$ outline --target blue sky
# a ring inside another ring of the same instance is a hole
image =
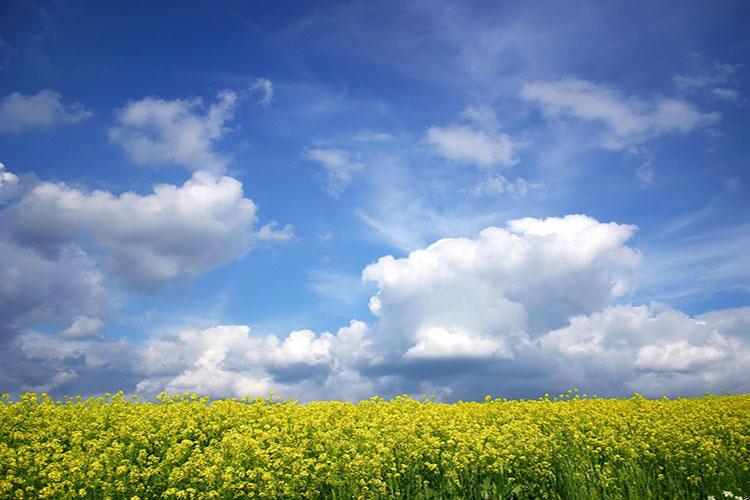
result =
[[[497,394],[528,398],[573,386],[618,396],[637,390],[651,395],[750,390],[750,219],[747,121],[750,41],[742,22],[750,14],[744,2],[642,3],[392,2],[223,2],[104,3],[14,1],[0,7],[0,360],[0,392],[97,393],[121,389],[146,395],[187,390],[221,396],[274,392],[307,400],[430,393],[447,400]]]

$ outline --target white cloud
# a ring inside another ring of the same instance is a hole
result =
[[[309,330],[294,331],[282,339],[272,335],[261,337],[253,336],[247,325],[229,325],[200,330],[182,331],[173,336],[150,339],[137,354],[134,371],[143,375],[136,389],[141,393],[154,394],[162,390],[172,393],[186,391],[225,396],[261,396],[273,391],[288,397],[298,397],[308,400],[316,395],[326,394],[326,387],[339,381],[358,378],[351,371],[368,347],[366,340],[367,324],[355,320],[335,334],[325,332],[318,335]]]
[[[68,382],[73,381],[78,378],[77,373],[71,370],[60,370],[46,383],[34,386],[25,386],[23,390],[27,392],[47,393]]]
[[[721,99],[729,101],[739,101],[739,92],[734,89],[719,87],[711,89],[711,94]]]
[[[322,166],[326,175],[326,190],[333,196],[337,196],[341,194],[352,181],[355,176],[364,169],[364,166],[353,158],[348,152],[338,149],[329,149],[313,148],[311,149],[306,149],[303,154],[306,159],[313,161]]]
[[[265,107],[272,103],[274,95],[273,85],[270,79],[262,78],[258,78],[254,83],[250,85],[250,92],[259,94],[258,102],[260,106]]]
[[[722,64],[716,63],[712,70],[697,74],[689,75],[673,75],[673,81],[678,88],[684,92],[705,92],[709,95],[717,98],[729,101],[738,101],[739,97],[739,91],[732,87],[737,84],[737,72],[741,65],[739,64]]]
[[[52,336],[30,332],[17,336],[12,354],[0,352],[7,366],[24,364],[26,377],[17,382],[18,387],[43,387],[58,391],[82,387],[92,391],[112,390],[102,380],[151,396],[161,391],[206,393],[215,396],[257,396],[271,393],[308,400],[326,398],[360,399],[371,395],[420,394],[434,391],[447,399],[476,398],[488,393],[513,397],[533,397],[574,387],[604,395],[625,395],[638,391],[648,396],[689,395],[726,390],[741,392],[750,391],[750,308],[716,311],[695,318],[665,305],[612,305],[627,293],[641,256],[627,245],[635,226],[599,222],[587,216],[575,215],[560,218],[512,220],[505,228],[488,227],[475,238],[445,238],[404,258],[383,257],[363,270],[363,280],[376,284],[378,292],[370,299],[370,310],[378,318],[372,329],[356,320],[334,333],[296,330],[283,337],[255,335],[247,325],[224,325],[203,329],[187,329],[148,339],[141,346],[98,338],[98,313],[94,310],[73,318],[69,333]]]
[[[479,182],[474,190],[474,195],[478,196],[508,194],[515,197],[524,198],[532,190],[542,189],[545,186],[539,182],[530,182],[523,178],[517,178],[511,181],[501,174],[495,173],[491,173]]]
[[[63,103],[60,94],[49,89],[45,89],[34,95],[29,95],[18,93],[13,93],[0,99],[0,132],[20,132],[32,129],[45,129],[60,124],[69,124],[81,122],[89,118],[93,114],[80,103],[75,103],[67,105]]]
[[[254,239],[260,241],[267,241],[271,242],[278,241],[288,241],[294,237],[294,227],[290,224],[286,224],[282,229],[275,229],[279,226],[276,220],[261,227],[254,235]]]
[[[152,290],[179,279],[189,279],[245,253],[255,240],[281,240],[290,238],[292,230],[290,225],[278,232],[269,224],[256,233],[253,228],[257,219],[255,203],[243,195],[242,184],[234,178],[217,176],[204,172],[195,172],[190,180],[181,185],[157,184],[151,194],[145,195],[128,192],[118,195],[105,191],[86,192],[62,183],[43,182],[32,189],[17,203],[0,213],[9,234],[24,245],[48,252],[81,238],[92,242],[95,249],[102,254],[110,270],[122,281],[138,289]]]
[[[509,348],[500,339],[482,337],[462,331],[450,331],[441,327],[432,327],[416,332],[416,343],[405,352],[404,359],[452,359],[473,358],[478,359],[498,357],[512,357]]]
[[[428,144],[434,147],[438,154],[452,161],[462,163],[475,164],[483,168],[488,168],[498,165],[510,166],[517,162],[515,155],[518,146],[509,135],[500,132],[494,111],[486,107],[469,107],[462,112],[462,117],[470,121],[473,125],[466,125],[452,124],[444,127],[433,126],[428,129],[425,139]]]
[[[204,329],[184,329],[171,334],[150,337],[143,344],[132,344],[123,339],[112,341],[96,336],[45,335],[35,332],[21,333],[10,344],[10,350],[0,349],[1,366],[14,368],[20,377],[11,383],[19,390],[31,390],[36,387],[51,390],[68,382],[74,383],[58,389],[67,393],[94,394],[122,389],[150,397],[162,391],[173,393],[188,391],[220,397],[266,396],[271,391],[279,395],[307,400],[335,397],[359,399],[371,396],[374,390],[372,384],[355,369],[363,360],[371,358],[369,352],[368,325],[353,319],[347,326],[338,329],[336,333],[315,333],[309,330],[294,331],[281,338],[274,335],[258,336],[246,325],[220,325]]]
[[[666,306],[651,303],[651,306],[620,306],[610,307],[591,315],[572,318],[570,326],[546,334],[541,340],[542,349],[558,360],[559,370],[558,376],[562,383],[585,386],[598,391],[621,393],[636,391],[652,396],[685,393],[695,394],[705,391],[718,392],[722,390],[743,391],[748,390],[747,377],[750,372],[750,349],[745,334],[750,325],[750,308],[720,311],[694,318]],[[726,323],[739,323],[742,328],[734,332]]]
[[[231,119],[238,100],[238,94],[230,90],[223,90],[217,94],[216,101],[206,107],[200,98],[167,100],[152,97],[130,102],[116,112],[117,125],[110,129],[109,137],[112,142],[122,147],[130,159],[140,165],[174,164],[194,170],[224,171],[230,160],[215,150],[215,145],[230,130],[226,124]]]
[[[640,348],[636,356],[635,366],[640,369],[659,372],[664,371],[689,371],[695,368],[724,361],[732,355],[732,347],[725,338],[714,332],[709,343],[701,346],[694,346],[683,340],[667,343],[661,342],[655,345],[650,345]]]
[[[619,150],[639,145],[650,139],[667,134],[683,134],[715,124],[720,118],[719,113],[704,113],[685,101],[663,97],[648,101],[633,97],[627,97],[612,88],[585,80],[571,79],[565,79],[554,81],[535,81],[524,85],[521,92],[523,98],[537,103],[548,117],[555,119],[571,118],[602,123],[606,126],[606,131],[601,138],[601,146],[608,149]]]
[[[96,316],[106,313],[113,306],[105,285],[105,279],[89,255],[76,245],[65,245],[53,254],[48,255],[20,245],[5,237],[0,230],[0,308],[0,341],[33,324],[41,322],[67,323],[77,314]]]
[[[73,321],[69,327],[59,332],[60,337],[75,339],[92,339],[101,338],[101,333],[104,327],[104,323],[99,318],[82,315],[76,315]]]
[[[639,261],[639,254],[625,245],[635,229],[632,225],[604,224],[585,216],[574,215],[561,218],[513,220],[506,229],[494,227],[483,230],[476,239],[460,238],[443,239],[402,259],[383,257],[363,270],[363,279],[377,284],[378,293],[371,301],[371,310],[378,318],[377,337],[387,350],[421,352],[440,352],[437,343],[444,339],[451,346],[471,344],[470,338],[494,345],[490,351],[506,355],[515,343],[565,325],[570,316],[596,311],[629,290],[631,274]]]
[[[14,197],[18,191],[19,183],[19,177],[11,172],[5,170],[5,165],[0,162],[0,204]]]
[[[369,130],[362,130],[353,136],[353,140],[357,142],[372,143],[383,142],[387,142],[393,140],[393,136],[389,133],[373,131]]]

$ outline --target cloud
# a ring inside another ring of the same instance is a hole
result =
[[[19,177],[11,172],[5,170],[5,165],[0,162],[0,204],[14,197],[18,191],[19,183]]]
[[[417,394],[434,388],[449,399],[480,397],[484,392],[528,398],[573,387],[608,395],[625,395],[637,391],[652,396],[688,394],[724,390],[747,391],[746,376],[750,371],[750,350],[745,335],[750,327],[750,309],[721,311],[695,318],[664,305],[635,306],[611,304],[627,296],[642,258],[627,244],[636,227],[612,223],[604,224],[585,216],[576,215],[559,218],[538,219],[528,218],[510,221],[506,228],[487,228],[476,239],[454,238],[441,240],[404,258],[383,257],[363,270],[363,280],[374,282],[379,292],[370,299],[370,310],[378,319],[373,328],[371,351],[380,357],[364,371],[372,376],[391,375],[390,384]]]
[[[718,392],[722,390],[748,391],[747,376],[750,372],[750,349],[745,334],[750,326],[750,308],[724,310],[696,317],[692,317],[664,305],[653,304],[646,306],[613,306],[591,315],[572,318],[570,326],[546,334],[540,341],[542,349],[557,359],[560,381],[565,384],[582,384],[599,392],[620,394],[635,391],[654,396],[685,393],[694,394],[705,391]]]
[[[264,241],[275,242],[288,241],[294,237],[294,227],[290,224],[286,224],[282,229],[276,229],[278,225],[277,221],[273,221],[261,227],[254,235],[254,239],[258,241]]]
[[[555,81],[535,81],[524,85],[521,91],[522,97],[539,105],[547,117],[554,119],[576,118],[583,121],[598,122],[606,126],[606,131],[600,139],[600,145],[606,149],[619,150],[631,148],[659,136],[670,134],[685,134],[714,124],[719,121],[720,115],[714,112],[708,113],[701,112],[692,105],[684,101],[672,98],[657,98],[651,101],[645,101],[636,97],[626,97],[616,90],[609,87],[584,80],[574,79],[564,79]]]
[[[0,343],[32,325],[39,323],[68,323],[77,313],[94,317],[106,314],[112,307],[112,301],[107,291],[105,278],[89,255],[75,244],[64,245],[53,255],[46,255],[35,250],[15,243],[0,232],[0,317]]]
[[[486,107],[469,107],[462,112],[462,117],[470,121],[471,125],[452,124],[447,126],[433,126],[428,129],[425,138],[426,142],[434,148],[437,154],[449,160],[461,163],[475,164],[483,168],[488,168],[498,165],[510,166],[518,161],[515,156],[518,146],[509,135],[500,132],[494,111]]]
[[[75,339],[94,339],[101,338],[101,333],[104,327],[104,323],[99,318],[82,315],[76,315],[73,321],[69,327],[59,332],[60,337]]]
[[[5,370],[9,374],[3,382],[5,390],[20,392],[45,390],[53,394],[64,395],[99,395],[103,393],[134,388],[138,378],[132,369],[133,357],[136,347],[122,339],[112,341],[101,338],[74,338],[43,334],[33,331],[26,331],[21,333],[6,345],[0,346],[0,361]],[[0,379],[4,375],[0,368]]]
[[[78,378],[77,373],[71,370],[63,370],[58,372],[46,383],[35,386],[28,386],[24,387],[24,391],[42,393],[47,393],[62,385],[72,381]]]
[[[739,101],[739,92],[734,89],[718,87],[711,89],[711,94],[721,99],[729,101]]]
[[[47,129],[60,124],[71,124],[83,121],[91,117],[92,113],[81,103],[63,104],[60,93],[46,89],[34,95],[27,95],[16,92],[0,99],[0,133],[7,132],[20,132],[35,129]]]
[[[165,389],[169,393],[187,391],[226,396],[265,395],[272,391],[309,400],[313,397],[312,392],[324,395],[326,385],[341,377],[352,377],[350,370],[367,347],[364,337],[367,331],[367,324],[355,320],[335,334],[325,332],[319,335],[309,330],[294,331],[282,339],[272,335],[255,337],[247,325],[225,325],[202,330],[186,330],[171,336],[150,339],[136,355],[134,371],[144,377],[138,382],[137,391],[151,395]]]
[[[444,176],[445,165],[424,157],[424,148],[403,147],[398,143],[389,145],[367,159],[367,164],[378,166],[367,170],[365,197],[359,197],[363,202],[354,212],[366,225],[367,230],[365,236],[407,252],[423,247],[441,237],[476,235],[482,228],[498,223],[509,218],[504,206],[497,203],[489,204],[474,195],[481,177],[492,175],[492,171],[479,172],[472,169],[463,169],[450,176]]]
[[[201,329],[182,329],[173,333],[151,337],[141,344],[105,340],[92,333],[100,329],[95,316],[75,317],[66,334],[48,335],[31,332],[20,334],[7,350],[0,349],[5,372],[18,374],[10,383],[18,388],[43,387],[56,392],[104,391],[125,388],[147,396],[186,391],[219,396],[263,396],[270,392],[303,400],[339,398],[356,400],[374,395],[437,393],[446,400],[475,399],[487,393],[512,397],[534,397],[578,387],[583,392],[622,397],[636,391],[651,397],[699,394],[704,391],[748,391],[750,376],[750,308],[721,310],[694,317],[662,304],[637,305],[613,304],[625,296],[640,256],[627,245],[635,229],[632,225],[599,222],[587,216],[575,215],[560,218],[512,220],[505,228],[488,227],[475,238],[443,239],[404,258],[383,257],[363,270],[363,280],[376,284],[377,292],[369,301],[377,320],[373,327],[355,319],[334,333],[296,330],[283,337],[255,335],[248,325],[222,325]]]
[[[683,92],[704,92],[714,97],[729,101],[737,101],[739,98],[739,91],[732,87],[737,84],[737,71],[743,65],[737,64],[722,64],[716,63],[711,71],[690,75],[673,75],[673,83]]]
[[[686,217],[666,225],[659,241],[649,244],[644,241],[644,251],[648,256],[643,265],[637,295],[639,301],[667,300],[685,303],[699,301],[729,293],[750,293],[750,256],[746,250],[750,242],[750,225],[746,223],[731,224],[723,213],[719,216],[710,214],[711,205]],[[700,229],[691,226],[700,224]]]
[[[389,133],[367,130],[362,130],[353,136],[353,140],[357,142],[371,143],[386,142],[393,140],[393,136]]]
[[[493,338],[484,337],[459,330],[451,331],[441,327],[431,327],[417,332],[415,344],[407,349],[403,357],[407,359],[460,359],[469,358],[482,359],[498,357],[511,357],[510,351],[503,341]]]
[[[517,178],[511,181],[501,174],[495,173],[488,175],[478,183],[474,190],[475,196],[481,196],[505,194],[521,198],[525,198],[530,191],[544,188],[543,184],[539,182],[530,182],[523,178]]]
[[[320,297],[339,304],[347,304],[352,305],[357,303],[361,303],[365,299],[368,292],[366,287],[359,278],[359,274],[351,274],[343,272],[324,270],[315,270],[309,273],[309,280],[308,285],[310,289]]]
[[[252,200],[244,197],[242,184],[235,178],[198,171],[181,186],[166,184],[155,184],[152,194],[143,195],[127,192],[119,195],[99,190],[88,192],[60,183],[43,182],[33,188],[17,203],[0,212],[5,231],[14,241],[45,254],[53,254],[61,247],[79,241],[91,242],[92,249],[102,256],[109,270],[121,281],[138,290],[155,290],[178,279],[189,279],[244,254],[255,240],[287,240],[293,232],[290,225],[278,232],[269,224],[256,233],[253,228],[257,220],[256,207]]]
[[[263,78],[258,78],[249,88],[251,93],[255,93],[259,96],[258,101],[259,105],[263,107],[270,105],[273,100],[274,95],[273,84],[269,79]]]
[[[631,274],[639,262],[639,255],[624,244],[636,230],[632,225],[604,224],[581,214],[561,218],[513,220],[504,228],[491,227],[482,231],[476,239],[460,238],[443,239],[404,258],[383,257],[363,270],[363,280],[376,283],[379,292],[370,299],[370,309],[378,318],[377,335],[385,350],[426,354],[451,351],[440,347],[441,341],[452,348],[478,343],[493,347],[485,351],[489,355],[505,355],[510,352],[514,343],[565,325],[570,316],[595,311],[629,291]]]
[[[296,330],[283,337],[255,335],[248,325],[220,325],[203,329],[183,329],[169,334],[152,336],[137,345],[122,339],[111,341],[93,333],[100,326],[94,318],[77,317],[69,330],[57,335],[47,335],[32,331],[24,332],[7,344],[0,344],[0,376],[4,389],[13,391],[45,390],[58,394],[78,393],[86,395],[123,390],[151,397],[162,391],[173,393],[187,391],[221,397],[266,396],[269,392],[307,400],[335,396],[351,399],[368,398],[374,391],[371,384],[357,371],[356,366],[369,356],[368,326],[363,322],[354,320],[334,333],[325,332],[318,334],[309,330]]]
[[[11,60],[14,56],[18,54],[18,50],[14,47],[8,43],[0,36],[0,71],[8,69]]]
[[[364,166],[353,158],[348,152],[338,149],[329,149],[313,148],[304,150],[303,156],[307,159],[315,162],[322,166],[326,176],[326,189],[328,193],[335,197],[340,195],[352,181],[354,177],[364,169]]]
[[[112,142],[122,147],[129,158],[138,165],[154,165],[173,164],[193,170],[224,171],[230,159],[215,150],[215,146],[230,130],[226,124],[232,117],[239,98],[236,92],[228,90],[218,92],[215,102],[206,106],[200,98],[167,100],[151,97],[129,102],[126,106],[116,111],[116,125],[109,130],[109,137]]]

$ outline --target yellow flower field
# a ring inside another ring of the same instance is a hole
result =
[[[723,498],[723,491],[750,496],[750,395],[667,400],[587,398],[572,391],[563,397],[528,401],[492,400],[446,404],[400,397],[390,401],[376,398],[358,403],[332,402],[301,403],[270,399],[212,400],[195,396],[159,397],[155,403],[118,395],[95,399],[55,401],[45,395],[25,394],[16,403],[5,396],[0,407],[0,498],[17,498],[519,498]]]

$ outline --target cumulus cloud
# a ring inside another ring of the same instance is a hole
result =
[[[11,172],[5,170],[5,165],[0,162],[0,204],[1,204],[14,197],[18,191],[19,183],[19,177]]]
[[[61,370],[54,375],[50,380],[42,384],[34,386],[25,386],[23,391],[42,393],[47,393],[57,388],[62,385],[72,381],[78,378],[77,373],[71,370]]]
[[[582,384],[601,392],[620,394],[635,391],[654,396],[670,394],[748,390],[747,377],[750,372],[750,345],[748,345],[747,332],[750,327],[750,308],[727,310],[694,317],[660,304],[640,306],[614,306],[590,315],[572,318],[569,326],[546,334],[540,341],[541,347],[546,353],[557,360],[558,376],[563,384]],[[741,327],[730,328],[730,323]]]
[[[60,94],[49,89],[45,89],[34,95],[28,95],[16,92],[0,99],[0,132],[20,132],[33,129],[47,129],[59,124],[71,124],[80,122],[89,118],[93,114],[81,103],[64,104]]]
[[[30,331],[15,338],[12,358],[0,351],[12,368],[22,363],[24,377],[16,382],[17,387],[44,387],[54,391],[70,391],[72,387],[103,391],[102,379],[150,397],[159,392],[189,391],[220,396],[264,395],[269,392],[307,400],[323,398],[359,399],[375,394],[382,395],[436,393],[446,400],[480,398],[486,393],[514,397],[533,397],[577,387],[586,392],[620,396],[637,391],[648,396],[699,394],[704,391],[750,391],[750,308],[728,309],[693,317],[663,304],[636,305],[618,304],[627,294],[641,255],[628,245],[636,227],[600,221],[581,215],[542,219],[527,218],[510,221],[505,228],[488,227],[475,238],[446,238],[402,258],[384,257],[364,268],[363,279],[378,288],[369,305],[377,319],[372,327],[355,320],[334,333],[297,330],[283,336],[254,334],[248,325],[223,325],[202,329],[184,329],[147,339],[143,344],[104,340],[94,334],[99,328],[94,312],[74,318],[69,328],[55,337]]]
[[[198,171],[181,186],[166,184],[155,184],[153,193],[145,195],[129,192],[119,195],[99,190],[88,192],[60,183],[43,182],[31,189],[19,202],[0,213],[6,231],[15,241],[43,253],[52,254],[60,247],[82,239],[91,242],[95,250],[102,255],[108,267],[120,280],[137,289],[154,290],[178,279],[189,279],[241,255],[257,240],[289,239],[292,231],[290,225],[279,231],[268,225],[259,232],[253,230],[257,220],[256,207],[252,200],[244,197],[242,184],[232,177],[220,176]]]
[[[216,101],[206,106],[201,98],[167,100],[154,97],[148,97],[130,102],[116,112],[116,125],[109,130],[109,137],[112,142],[122,147],[129,158],[139,165],[153,165],[172,164],[195,170],[224,171],[230,159],[216,151],[215,146],[229,130],[227,123],[232,117],[239,98],[236,92],[229,90],[223,90],[217,94]]]
[[[279,241],[277,242],[291,240],[294,236],[294,227],[290,224],[284,225],[281,229],[277,229],[278,225],[277,221],[273,221],[261,227],[254,235],[254,239],[258,241],[266,241],[270,242]]]
[[[613,223],[604,224],[581,214],[561,218],[513,220],[504,228],[491,227],[483,230],[475,240],[464,238],[443,239],[422,250],[414,251],[405,258],[383,257],[363,270],[363,279],[377,284],[378,292],[371,301],[371,310],[379,319],[378,329],[383,338],[393,338],[396,331],[398,340],[412,343],[430,329],[437,328],[463,335],[488,336],[506,344],[512,339],[535,335],[563,326],[570,316],[597,310],[628,291],[631,285],[631,274],[639,262],[639,254],[625,244],[635,231],[635,227]]]
[[[316,394],[323,394],[327,385],[342,377],[352,377],[351,368],[358,360],[367,347],[365,340],[367,324],[355,320],[335,333],[316,334],[309,330],[294,331],[282,339],[272,335],[255,337],[247,325],[225,325],[202,330],[181,331],[175,335],[151,339],[136,353],[137,359],[134,371],[142,376],[136,388],[139,392],[153,394],[165,390],[169,392],[191,391],[224,396],[264,395],[273,391],[310,400],[309,390],[314,390]]]
[[[479,359],[499,357],[511,357],[510,349],[500,339],[483,337],[479,335],[465,332],[460,329],[449,330],[441,327],[432,327],[420,330],[416,334],[416,343],[403,354],[405,359],[448,359],[475,358]]]
[[[335,397],[350,399],[368,398],[374,391],[373,384],[356,369],[369,356],[368,326],[364,322],[354,320],[334,333],[315,333],[309,330],[293,331],[284,337],[255,335],[248,325],[221,325],[204,329],[188,329],[169,334],[149,337],[143,344],[132,344],[123,339],[114,341],[95,336],[46,335],[31,331],[19,335],[7,346],[0,345],[0,366],[9,367],[18,375],[11,381],[4,380],[5,391],[12,386],[19,390],[48,390],[54,393],[75,393],[93,394],[121,389],[151,397],[162,391],[173,393],[188,391],[220,397],[267,396],[269,392],[306,400]],[[4,374],[0,368],[0,381]]]
[[[324,170],[326,177],[326,190],[333,196],[337,196],[341,194],[352,181],[357,174],[361,172],[364,168],[362,164],[354,159],[348,152],[338,149],[309,148],[304,151],[303,155],[306,159],[318,163]]]
[[[536,81],[525,84],[520,92],[522,97],[539,105],[546,116],[553,119],[575,118],[580,120],[601,123],[607,128],[601,139],[601,146],[608,149],[620,150],[639,145],[650,139],[669,134],[684,134],[715,124],[721,117],[717,112],[704,113],[689,103],[678,99],[661,97],[648,101],[635,97],[627,97],[615,89],[589,81],[577,79],[565,79],[554,81]]]
[[[83,104],[75,103],[67,105],[63,103],[60,93],[46,89],[34,95],[28,95],[16,92],[0,99],[0,132],[20,132],[32,129],[46,129],[59,124],[69,124],[81,122],[89,118],[92,114]]]
[[[73,321],[69,327],[59,332],[60,337],[76,339],[101,338],[101,333],[104,327],[104,323],[99,318],[82,315],[76,315]]]
[[[487,228],[476,239],[456,238],[441,240],[404,258],[383,257],[363,270],[363,280],[375,282],[379,292],[370,299],[370,310],[379,319],[373,328],[373,350],[381,359],[370,363],[368,373],[397,377],[390,383],[415,393],[436,389],[447,398],[476,398],[486,393],[525,397],[576,387],[601,394],[624,395],[637,391],[651,396],[697,394],[703,391],[747,390],[746,376],[750,367],[747,333],[750,329],[750,308],[717,312],[695,318],[664,305],[635,306],[611,304],[624,298],[633,285],[632,279],[642,257],[627,244],[635,230],[634,226],[600,222],[580,214],[561,218],[513,220],[504,228]]]
[[[0,362],[12,376],[4,381],[5,390],[13,391],[46,390],[52,394],[67,395],[77,394],[92,395],[134,388],[138,377],[133,372],[132,362],[135,346],[122,339],[112,341],[99,338],[73,338],[56,335],[47,335],[31,330],[19,334],[9,343],[0,347]]]
[[[490,168],[499,165],[508,166],[518,162],[515,156],[518,145],[509,135],[500,132],[494,111],[486,107],[469,107],[462,112],[462,116],[471,124],[453,124],[445,126],[433,126],[428,129],[425,138],[426,142],[434,148],[435,152],[446,159],[460,163],[474,164],[484,168]]]
[[[105,285],[105,279],[92,258],[78,246],[73,244],[64,245],[53,255],[46,255],[31,248],[19,245],[6,237],[0,232],[0,308],[0,343],[23,329],[40,322],[65,323],[78,313],[95,317],[105,313],[113,307]]]

